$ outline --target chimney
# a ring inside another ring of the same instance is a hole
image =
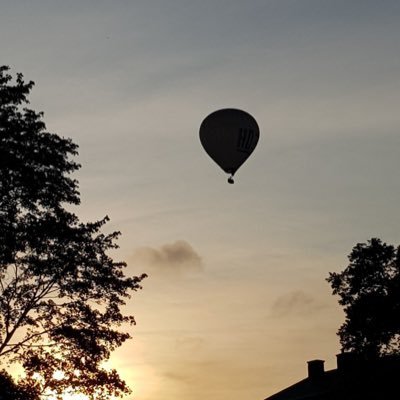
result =
[[[308,366],[308,378],[313,380],[322,378],[324,375],[324,360],[323,360],[315,359],[317,360],[312,360],[307,362]]]

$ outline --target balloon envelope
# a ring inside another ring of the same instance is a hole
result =
[[[212,159],[227,173],[233,175],[237,170],[246,160],[254,150],[259,140],[259,128],[257,122],[251,115],[244,111],[236,109],[222,109],[209,114],[203,121],[200,127],[200,141],[205,150]]]

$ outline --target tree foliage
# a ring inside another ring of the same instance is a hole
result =
[[[23,382],[16,384],[12,378],[5,370],[0,371],[0,400],[39,400],[39,396],[40,394],[37,388],[33,388],[28,385],[27,382]]]
[[[333,294],[340,297],[339,304],[343,306],[346,318],[338,333],[343,350],[356,352],[368,357],[375,357],[387,354],[400,354],[400,247],[396,248],[383,242],[379,238],[374,238],[365,243],[360,243],[355,246],[349,256],[349,265],[340,273],[330,273],[327,280],[333,289]]]
[[[121,308],[132,292],[141,288],[140,284],[145,275],[128,277],[124,274],[125,262],[115,262],[107,253],[118,246],[114,243],[120,233],[103,234],[102,229],[108,218],[84,224],[70,209],[79,204],[78,182],[69,176],[81,166],[72,160],[77,154],[77,145],[70,140],[46,131],[42,114],[27,108],[29,94],[34,82],[25,82],[21,73],[14,79],[9,73],[9,68],[3,65],[0,69],[0,363],[17,363],[23,366],[26,376],[21,385],[28,384],[41,393],[52,391],[59,394],[67,390],[84,393],[95,399],[109,398],[111,394],[118,396],[128,392],[128,387],[115,370],[107,371],[101,363],[109,358],[110,353],[131,336],[122,330],[122,324],[135,324],[134,317],[122,313]]]

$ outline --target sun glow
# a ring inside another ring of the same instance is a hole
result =
[[[65,400],[89,400],[89,398],[87,395],[80,393],[73,393],[71,388],[71,392],[68,392],[68,390],[64,393],[62,395],[62,399]],[[48,400],[57,400],[58,396],[54,394],[48,394],[44,397]]]
[[[89,396],[85,395],[85,394],[74,391],[72,387],[66,389],[61,395],[62,400],[89,400]],[[65,378],[65,373],[60,370],[53,373],[53,378],[57,380],[61,380]],[[46,400],[56,400],[60,398],[53,392],[48,392],[44,395]],[[110,367],[107,368],[108,361],[102,364],[102,367],[109,369]],[[107,398],[110,400],[116,400],[117,398],[111,395]],[[76,371],[73,373],[77,376],[80,376],[80,371]],[[38,374],[37,379],[40,379],[40,376]]]
[[[63,396],[63,400],[87,400],[89,399],[88,396],[87,396],[83,394],[64,394]]]

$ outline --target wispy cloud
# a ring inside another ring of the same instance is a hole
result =
[[[183,383],[188,384],[193,384],[191,383],[195,382],[195,377],[188,374],[183,373],[179,373],[171,371],[167,371],[163,374],[165,378],[172,380],[177,381],[182,384]]]
[[[201,337],[196,336],[190,337],[184,336],[186,337],[180,337],[176,339],[176,348],[182,351],[197,351],[204,346],[205,340]]]
[[[271,307],[270,316],[275,317],[294,316],[299,315],[303,316],[317,311],[326,307],[327,305],[319,301],[313,296],[301,290],[296,290],[278,297],[274,302]]]
[[[131,261],[136,264],[154,271],[158,271],[166,273],[174,273],[197,272],[202,271],[202,260],[200,256],[189,243],[183,240],[179,240],[172,243],[163,245],[157,248],[148,246],[137,248],[132,257]]]

